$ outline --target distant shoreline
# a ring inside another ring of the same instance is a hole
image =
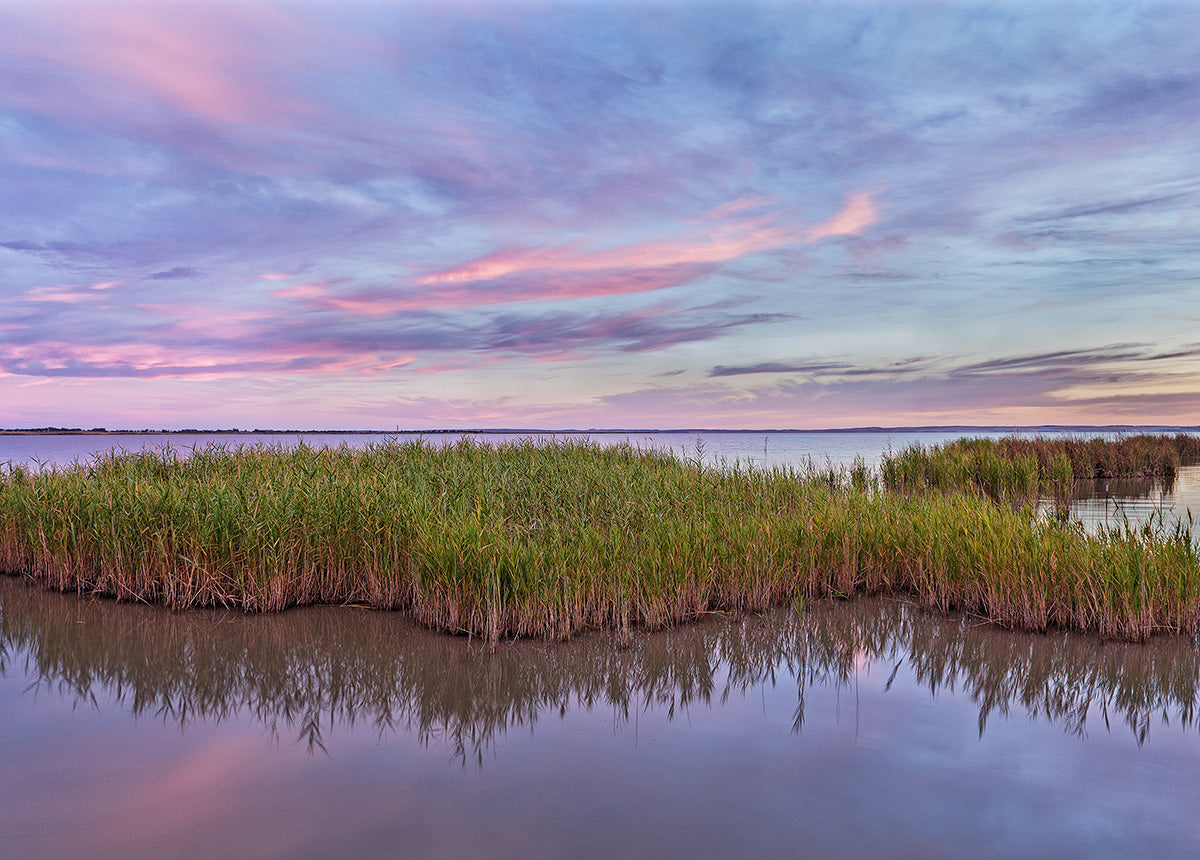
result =
[[[221,435],[252,436],[275,435],[360,435],[401,436],[463,434],[478,435],[603,435],[626,434],[665,435],[696,434],[769,434],[928,433],[940,432],[953,433],[1061,433],[1065,432],[1084,433],[1200,433],[1200,425],[1085,425],[1046,424],[1042,425],[954,425],[872,426],[808,429],[796,428],[518,428],[407,429],[383,430],[359,429],[263,429],[243,430],[238,428],[220,429],[143,429],[137,430],[94,428],[90,429],[57,427],[0,429],[0,436],[140,436]]]

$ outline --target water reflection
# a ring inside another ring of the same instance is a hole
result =
[[[1173,528],[1176,522],[1192,530],[1194,540],[1200,542],[1200,529],[1196,528],[1196,516],[1200,516],[1200,466],[1181,466],[1174,476],[1163,478],[1128,477],[1077,481],[1072,488],[1067,512],[1072,520],[1077,521],[1090,533],[1097,533],[1107,528],[1122,528],[1127,524],[1134,527],[1144,526]],[[1042,498],[1039,504],[1040,513],[1047,518],[1055,517],[1056,505],[1054,499]]]
[[[511,728],[532,731],[540,718],[578,708],[611,707],[616,721],[627,723],[643,710],[660,709],[670,719],[696,705],[709,707],[760,685],[797,684],[793,731],[804,728],[806,691],[817,685],[872,683],[888,690],[900,671],[933,694],[946,689],[965,692],[976,705],[981,736],[991,718],[1020,712],[1084,736],[1099,721],[1107,731],[1122,723],[1142,745],[1157,719],[1190,728],[1194,725],[1200,661],[1195,643],[1177,636],[1133,646],[1080,636],[1016,634],[965,618],[944,620],[895,601],[869,600],[814,606],[801,615],[782,612],[756,617],[725,617],[652,635],[636,636],[627,648],[601,633],[562,644],[512,643],[490,648],[417,628],[396,614],[344,607],[315,607],[255,618],[216,610],[173,615],[165,610],[51,594],[12,578],[0,577],[0,673],[25,672],[33,693],[55,692],[87,707],[120,706],[137,718],[151,716],[179,726],[249,714],[272,732],[300,738],[313,751],[323,750],[327,729],[368,725],[381,734],[403,731],[478,763]]]

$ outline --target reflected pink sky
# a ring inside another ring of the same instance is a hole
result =
[[[495,650],[414,628],[399,615],[325,606],[260,617],[214,612],[188,613],[47,593],[9,577],[0,577],[8,661],[0,675],[0,713],[6,729],[0,764],[12,791],[0,832],[12,856],[212,857],[222,856],[791,856],[797,851],[823,856],[1194,856],[1200,837],[1190,824],[1200,795],[1196,782],[1195,647],[1180,639],[1133,646],[1066,634],[1019,634],[905,609],[896,600],[814,603],[800,628],[786,616],[724,617],[651,635],[639,631],[626,649],[599,635],[561,643],[504,643]],[[320,744],[309,748],[304,728],[316,718]]]

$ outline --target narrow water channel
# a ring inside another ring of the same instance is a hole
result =
[[[577,856],[1195,856],[1200,850],[1194,811],[1200,807],[1200,728],[1195,721],[1200,659],[1195,641],[1177,636],[1134,646],[1067,634],[1019,635],[964,617],[944,619],[889,599],[817,604],[800,613],[729,616],[634,639],[627,648],[601,633],[562,644],[506,642],[495,648],[415,628],[402,615],[344,607],[314,607],[263,617],[211,611],[186,613],[45,592],[16,578],[0,577],[0,759],[5,805],[0,841],[9,856]]]
[[[1200,466],[1192,465],[1180,467],[1171,479],[1130,478],[1077,481],[1070,504],[1070,514],[1094,532],[1102,528],[1122,528],[1127,523],[1136,527],[1145,525],[1169,527],[1178,522],[1192,530],[1194,539],[1200,540]]]

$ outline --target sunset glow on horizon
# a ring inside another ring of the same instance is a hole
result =
[[[493,3],[14,0],[0,9],[0,427],[575,428],[820,428],[883,425],[1200,424],[1200,50],[1200,3],[863,3],[497,2]]]

